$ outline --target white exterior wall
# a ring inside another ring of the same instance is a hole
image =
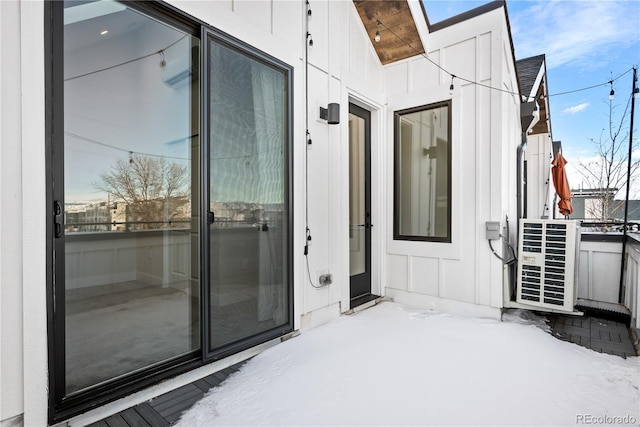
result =
[[[515,237],[516,215],[516,152],[520,139],[519,96],[454,79],[454,92],[449,94],[450,76],[421,56],[385,67],[389,95],[387,121],[387,200],[393,200],[393,111],[451,99],[452,103],[452,243],[442,243],[393,240],[393,205],[388,202],[386,227],[387,259],[386,293],[396,300],[429,308],[474,316],[499,317],[503,303],[502,262],[492,255],[485,237],[485,221],[499,221],[506,226],[506,216],[510,218],[511,234]],[[518,93],[514,62],[503,8],[496,10],[430,34],[428,57],[451,73],[482,84]]]
[[[47,346],[45,204],[44,93],[44,51],[43,4],[39,2],[9,2],[0,2],[0,253],[0,335],[0,423],[4,425],[47,425]]]
[[[456,80],[453,95],[449,95],[450,78],[420,56],[382,68],[352,2],[314,1],[309,27],[314,43],[309,52],[309,130],[314,143],[307,149],[305,130],[305,1],[168,1],[179,9],[287,63],[294,67],[294,139],[292,180],[294,184],[294,305],[296,330],[318,325],[349,309],[348,176],[348,105],[351,101],[371,111],[372,139],[372,292],[412,304],[470,315],[499,317],[502,304],[502,263],[492,256],[485,238],[485,221],[515,220],[515,152],[519,139],[519,104],[517,97]],[[47,397],[46,222],[49,218],[46,203],[44,96],[44,4],[36,1],[0,1],[0,290],[0,426],[17,424],[36,425],[47,425]],[[452,244],[394,241],[392,237],[393,206],[393,111],[452,98]],[[429,57],[451,72],[486,85],[518,91],[504,11],[500,9],[428,35]],[[265,344],[236,356],[208,365],[71,420],[69,425],[80,425],[97,420],[227,366],[269,345]],[[308,149],[309,228],[313,239],[309,251],[309,267],[315,283],[320,271],[333,273],[333,285],[317,290],[309,284],[303,249],[305,238],[305,154]],[[318,119],[318,109],[331,101],[341,104],[341,125],[334,126]],[[420,32],[426,38],[422,16],[416,15]],[[411,2],[414,15],[422,10]]]
[[[19,28],[17,24],[20,19],[20,4],[15,2],[1,2],[0,7],[0,197],[0,296],[0,420],[13,419],[22,415],[23,397],[22,368],[23,364],[22,305],[22,258],[22,222],[21,181],[15,178],[21,176],[21,145],[11,142],[21,140],[20,115],[20,67],[8,67],[6,64],[20,64],[20,41],[6,36],[11,31],[15,32]]]
[[[527,163],[527,208],[526,217],[533,219],[553,218],[553,196],[554,192],[553,185],[551,178],[551,163],[553,159],[552,139],[549,133],[529,135],[527,139],[527,147],[525,151],[525,159]]]
[[[294,286],[295,328],[316,326],[349,309],[348,182],[348,106],[349,100],[372,111],[373,223],[384,224],[381,170],[384,166],[381,154],[384,106],[386,98],[382,68],[352,2],[312,2],[313,15],[308,27],[315,43],[309,51],[309,129],[313,143],[309,151],[309,225],[313,239],[309,252],[309,261],[314,283],[320,271],[333,273],[333,285],[315,290],[309,283],[303,251],[305,235],[305,152],[307,148],[305,132],[305,33],[306,11],[304,1],[220,1],[214,2],[168,1],[179,9],[293,66],[294,168],[292,175],[294,186]],[[44,95],[44,8],[41,2],[2,1],[0,5],[0,179],[0,254],[2,261],[0,276],[1,331],[0,358],[0,425],[47,425],[47,391],[46,224],[48,218],[46,206]],[[70,425],[85,424],[228,366],[249,353],[230,358],[226,363],[214,363],[71,420]],[[325,107],[330,102],[341,103],[341,126],[331,126],[318,119],[320,105]],[[380,265],[382,226],[373,232],[373,265]],[[383,268],[373,270],[374,292],[383,293],[379,284]]]
[[[306,8],[304,2],[280,1],[191,2],[173,1],[178,8],[287,63],[294,66],[294,225],[294,283],[296,328],[304,328],[320,324],[349,309],[348,182],[348,105],[350,100],[372,111],[372,208],[374,225],[381,216],[380,175],[381,117],[385,99],[384,82],[382,68],[352,2],[311,2],[312,16],[309,20],[309,30],[314,44],[308,51],[309,67],[308,108],[310,137],[314,143],[307,148],[305,133],[306,127],[304,110],[305,98],[304,73]],[[308,168],[309,226],[312,238],[308,260],[313,282],[317,285],[319,274],[333,273],[333,285],[319,289],[313,288],[309,282],[303,248],[305,240],[305,150],[308,150]],[[329,125],[319,118],[319,108],[335,101],[341,105],[341,125]],[[376,233],[372,233],[372,265],[381,265],[376,259],[382,239]],[[372,271],[373,292],[381,293],[379,278],[382,273],[380,269]]]

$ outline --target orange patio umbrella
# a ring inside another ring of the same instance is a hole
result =
[[[571,193],[570,188],[566,174],[565,166],[567,162],[559,151],[555,156],[553,161],[552,176],[553,182],[556,192],[560,199],[558,203],[559,210],[562,215],[567,216],[573,212],[573,208],[571,202]]]

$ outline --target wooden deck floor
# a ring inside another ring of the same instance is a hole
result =
[[[171,425],[179,419],[183,412],[192,407],[210,389],[217,386],[227,379],[230,375],[238,371],[239,367],[246,362],[244,361],[203,378],[195,382],[179,388],[119,413],[89,425],[89,427],[166,427]]]
[[[589,316],[555,315],[547,315],[552,329],[552,334],[559,339],[571,342],[598,352],[616,355],[625,358],[637,355],[630,337],[629,330],[626,325],[617,321],[599,317]]]

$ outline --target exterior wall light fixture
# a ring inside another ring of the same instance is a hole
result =
[[[328,124],[340,124],[340,104],[336,103],[329,103],[327,108],[320,107],[320,119],[327,120]]]

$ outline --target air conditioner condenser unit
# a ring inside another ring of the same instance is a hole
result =
[[[570,220],[545,220],[521,219],[518,249],[517,284],[516,301],[521,304],[527,305],[542,311],[551,311],[574,312],[577,295],[578,258],[579,252],[579,228],[576,221]]]

